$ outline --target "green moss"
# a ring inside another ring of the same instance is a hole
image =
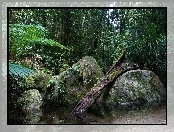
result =
[[[28,76],[25,77],[25,81],[24,82],[26,86],[24,87],[34,88],[40,90],[38,91],[43,91],[47,86],[48,84],[49,86],[49,82],[51,78],[51,75],[41,72],[38,72],[38,73]]]
[[[28,76],[26,76],[24,77],[25,81],[24,84],[25,82],[27,86],[30,87],[34,87],[35,83],[34,79],[32,75]]]
[[[25,91],[18,100],[18,105],[22,107],[24,109],[28,109],[39,108],[41,107],[43,102],[42,103],[42,99],[41,95],[38,90],[34,89],[26,91]]]
[[[113,80],[117,75],[121,73],[121,71],[119,70],[115,70],[112,74],[109,74],[108,78],[107,76],[107,80]]]
[[[43,97],[47,100],[57,104],[62,103],[73,103],[79,101],[94,85],[103,75],[103,74],[100,68],[97,64],[94,58],[87,56],[86,56],[73,65],[72,67],[63,72],[59,75],[57,76],[53,76],[50,83],[49,87],[48,88],[47,87],[44,96],[46,97]]]

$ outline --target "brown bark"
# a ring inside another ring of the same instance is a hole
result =
[[[86,113],[87,109],[95,102],[106,89],[110,87],[106,87],[108,86],[117,78],[122,74],[129,70],[136,69],[138,68],[137,65],[136,65],[132,63],[124,63],[125,57],[125,51],[127,50],[124,50],[121,55],[117,62],[115,63],[105,75],[97,84],[97,85],[92,88],[90,92],[87,93],[84,97],[76,106],[73,111],[73,115],[81,119],[87,123],[89,123],[89,119]]]

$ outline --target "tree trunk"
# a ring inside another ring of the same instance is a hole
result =
[[[68,46],[69,40],[69,30],[70,24],[69,26],[70,22],[70,10],[68,9],[64,9],[65,18],[64,23],[64,45],[67,46]]]
[[[105,90],[109,88],[108,86],[117,78],[122,74],[126,72],[127,71],[135,69],[139,68],[138,67],[138,66],[132,63],[124,63],[125,57],[125,52],[126,50],[124,49],[119,59],[118,60],[110,69],[105,75],[97,84],[97,85],[92,88],[90,92],[86,94],[82,100],[77,104],[73,111],[73,115],[74,115],[79,118],[83,120],[84,122],[89,123],[89,119],[86,113],[87,109],[88,108],[96,101]]]

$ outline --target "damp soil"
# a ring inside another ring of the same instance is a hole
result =
[[[88,116],[90,117],[90,124],[166,124],[166,103],[165,102],[161,103],[148,103],[141,105],[118,106],[110,105],[112,104],[93,106],[95,107],[90,108],[88,112]],[[8,119],[8,124],[61,124],[85,124],[82,120],[78,119],[72,115],[72,111],[75,106],[76,105],[69,105],[67,106],[54,106],[44,107],[39,110],[26,110],[26,111],[18,109],[11,109],[9,110]]]

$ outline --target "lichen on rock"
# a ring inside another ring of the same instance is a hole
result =
[[[30,88],[31,89],[33,88],[39,90],[41,92],[43,92],[46,87],[49,83],[50,78],[51,80],[51,75],[48,74],[41,71],[39,72],[38,72],[34,74],[27,76],[24,77],[26,86]]]
[[[51,87],[47,88],[47,90],[45,96],[46,99],[57,104],[59,104],[63,102],[68,103],[74,103],[79,101],[94,85],[102,76],[103,78],[103,74],[101,69],[94,58],[89,56],[85,56],[76,63],[71,67],[64,71],[58,75],[52,77],[51,82],[52,80],[54,84]]]
[[[23,109],[39,109],[42,105],[43,101],[42,103],[42,97],[38,90],[34,89],[30,89],[32,90],[28,90],[24,92],[21,96],[21,97],[18,98],[18,102],[17,100],[19,106]]]
[[[146,102],[160,101],[166,98],[166,90],[164,86],[161,82],[159,78],[156,74],[151,71],[145,70],[131,70],[118,77],[112,86],[112,87],[109,93],[110,96],[107,101],[116,104],[121,104],[119,105],[128,104],[132,104]]]

